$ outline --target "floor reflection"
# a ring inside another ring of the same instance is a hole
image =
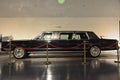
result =
[[[63,60],[58,60],[55,57],[54,61],[52,58],[52,64],[48,65],[48,66],[44,64],[45,60],[45,59],[42,60],[38,58],[39,59],[30,59],[16,60],[14,64],[10,65],[9,65],[6,63],[0,63],[0,80],[120,80],[120,64],[118,64],[114,63],[114,60],[115,59],[87,59],[87,64],[83,64],[83,59],[73,58],[68,59],[67,57],[67,60],[63,58],[59,58]],[[113,61],[113,63],[108,62],[111,61],[109,60]]]

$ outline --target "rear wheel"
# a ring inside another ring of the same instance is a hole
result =
[[[92,46],[90,50],[90,56],[95,58],[96,57],[100,56],[101,50],[100,48],[96,46]]]
[[[19,47],[17,48],[15,48],[13,52],[13,56],[18,59],[21,59],[26,57],[26,52],[23,48]]]

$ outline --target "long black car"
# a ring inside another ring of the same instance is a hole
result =
[[[54,52],[55,50],[57,54],[58,50],[60,52],[79,52],[77,51],[83,52],[84,50],[84,42],[86,42],[86,48],[87,54],[92,56],[93,57],[98,57],[101,53],[101,51],[106,50],[117,50],[118,48],[118,41],[113,39],[100,39],[94,32],[90,31],[49,31],[47,32],[43,32],[34,39],[32,40],[13,40],[11,43],[11,49],[13,52],[14,57],[18,59],[24,58],[28,56],[28,55],[34,51],[44,51],[49,50],[47,51],[52,51]],[[3,43],[2,41],[2,51],[10,50],[9,49],[9,43],[8,41],[4,41]]]

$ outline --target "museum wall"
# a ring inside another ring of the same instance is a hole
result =
[[[82,30],[86,31],[86,30],[90,31],[94,31],[97,35],[102,36],[103,36],[106,38],[112,38],[119,39],[119,32],[118,27],[119,29],[120,11],[120,0],[63,0],[65,1],[61,4],[59,1],[61,0],[0,0],[0,34],[2,34],[4,36],[8,36],[12,35],[14,38],[15,39],[29,39],[33,38],[37,35],[42,31],[59,30]]]
[[[113,17],[85,17],[81,18],[73,17],[67,18],[63,17],[65,18],[50,17],[42,18],[43,17],[36,18],[32,17],[34,18],[0,18],[0,34],[2,34],[2,36],[8,36],[12,35],[14,38],[15,39],[31,39],[38,35],[40,32],[44,31],[61,30],[72,30],[89,31],[93,31],[99,36],[104,36],[104,38],[120,39],[119,38],[119,18]]]

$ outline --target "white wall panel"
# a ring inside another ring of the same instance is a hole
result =
[[[105,36],[105,38],[112,38],[119,39],[119,34],[118,30],[119,24],[119,18],[111,17],[87,17],[85,18],[0,18],[0,34],[3,34],[3,36],[7,36],[11,35],[15,38],[13,39],[29,39],[33,38],[37,35],[42,31],[60,30],[79,30],[83,31],[81,30],[88,31],[94,31],[97,35],[101,36],[99,35]]]

